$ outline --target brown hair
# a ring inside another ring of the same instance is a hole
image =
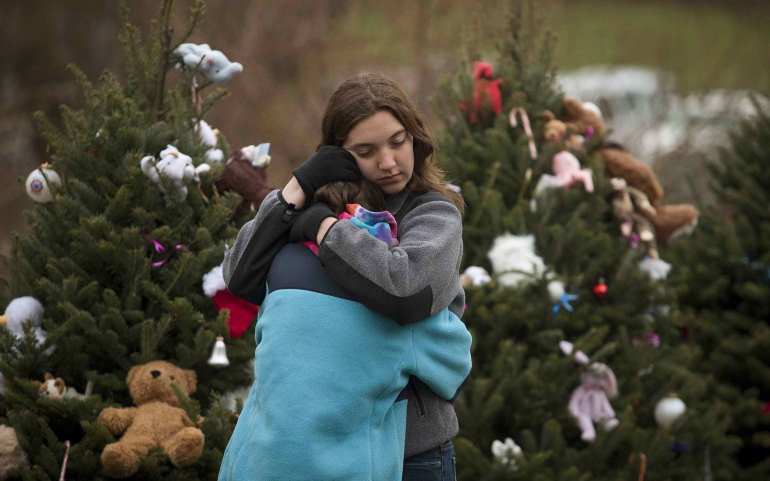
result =
[[[339,214],[345,210],[345,205],[349,203],[357,203],[361,205],[365,208],[372,211],[380,211],[385,210],[385,205],[384,196],[381,190],[374,184],[363,179],[361,182],[333,182],[323,186],[316,191],[313,198],[314,202],[322,202],[326,204],[333,210],[335,214]]]
[[[414,172],[406,188],[415,192],[437,191],[449,199],[462,213],[464,205],[462,197],[448,187],[444,179],[444,173],[436,163],[433,155],[434,143],[416,109],[398,85],[388,78],[376,73],[361,73],[346,80],[337,88],[330,98],[322,122],[322,135],[321,144],[341,146],[355,125],[380,111],[388,111],[401,123],[413,139],[414,161]]]

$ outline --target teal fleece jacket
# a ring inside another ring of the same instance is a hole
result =
[[[406,401],[396,401],[411,376],[418,376],[434,393],[450,400],[469,374],[471,367],[470,349],[471,337],[461,320],[447,308],[420,321],[403,326],[355,301],[331,281],[309,249],[299,244],[288,244],[277,253],[267,278],[268,293],[262,304],[256,327],[255,380],[225,453],[218,481],[395,481],[401,479],[406,425]]]
[[[319,257],[326,273],[351,298],[400,324],[417,322],[446,308],[461,317],[466,300],[459,278],[459,271],[462,255],[462,220],[459,211],[444,197],[436,192],[422,193],[404,191],[386,198],[386,209],[394,214],[398,224],[399,246],[391,247],[355,227],[347,220],[337,222],[327,234],[320,247]],[[274,257],[288,242],[288,234],[297,212],[286,203],[276,189],[266,197],[253,220],[243,226],[235,243],[227,253],[224,264],[224,277],[231,292],[256,304],[261,303],[267,292],[266,276]],[[399,397],[409,401],[405,453],[406,457],[437,447],[457,434],[458,422],[451,400],[440,397],[414,376]]]

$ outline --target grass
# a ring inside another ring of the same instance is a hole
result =
[[[751,89],[770,94],[770,32],[766,25],[770,15],[770,3],[746,1],[736,2],[694,1],[540,0],[537,8],[548,17],[548,23],[558,38],[554,59],[561,70],[597,64],[640,65],[664,69],[674,73],[682,93],[720,88]],[[344,63],[360,63],[370,58],[380,64],[418,64],[423,51],[437,58],[460,59],[471,36],[471,49],[485,53],[491,53],[499,36],[505,32],[508,0],[432,0],[421,4],[430,11],[429,22],[419,22],[417,2],[399,0],[388,2],[367,0],[354,3],[337,24],[330,42],[330,60]],[[421,50],[414,47],[418,41],[427,42]],[[428,29],[422,36],[417,34],[418,27]]]

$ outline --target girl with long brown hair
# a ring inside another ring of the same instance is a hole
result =
[[[321,147],[297,169],[285,188],[267,196],[254,220],[244,226],[225,258],[224,275],[231,292],[263,306],[258,321],[255,381],[224,458],[219,480],[249,479],[380,480],[455,479],[453,440],[459,424],[451,401],[470,370],[470,336],[460,320],[465,302],[459,276],[462,248],[462,199],[446,185],[433,156],[434,145],[417,111],[396,83],[378,74],[361,74],[344,81],[330,98],[322,124]],[[373,211],[388,211],[395,220],[393,243],[381,242],[352,219],[340,219],[337,214],[352,200]],[[271,452],[276,461],[255,462],[256,452]],[[317,244],[317,258],[302,246],[302,242]],[[359,449],[368,445],[368,456]]]

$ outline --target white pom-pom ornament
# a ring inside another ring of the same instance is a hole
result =
[[[32,200],[41,203],[47,203],[53,200],[53,190],[61,186],[61,180],[57,172],[49,168],[47,164],[43,164],[40,168],[36,169],[29,174],[26,180],[25,185],[27,193]]]
[[[655,407],[655,419],[659,426],[666,428],[670,427],[686,412],[686,406],[684,402],[675,395],[672,394],[660,400]]]
[[[515,443],[515,441],[510,438],[506,438],[504,442],[498,440],[494,440],[491,446],[491,450],[494,457],[498,462],[508,465],[512,470],[516,470],[518,462],[523,456],[523,452],[520,446]]]

